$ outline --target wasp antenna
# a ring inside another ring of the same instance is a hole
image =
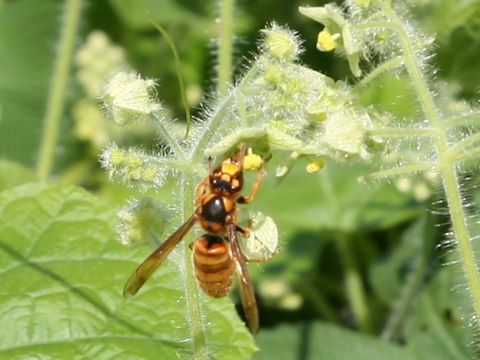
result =
[[[212,162],[213,164],[213,156],[209,156],[208,158],[208,162],[209,174],[211,175],[213,171],[213,167]]]

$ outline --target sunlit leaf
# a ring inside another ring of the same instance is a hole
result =
[[[35,357],[54,359],[187,359],[200,358],[201,351],[216,359],[248,359],[255,348],[251,337],[228,299],[211,299],[204,295],[186,295],[184,283],[194,275],[182,273],[176,264],[181,264],[182,252],[189,249],[186,241],[173,256],[173,260],[166,263],[136,297],[126,302],[121,295],[123,284],[139,262],[148,254],[149,250],[133,251],[117,242],[113,227],[114,219],[113,213],[94,197],[79,188],[39,184],[27,184],[3,192],[0,197],[0,311],[3,315],[0,330],[0,359],[23,359]],[[196,327],[200,332],[193,334],[189,308],[199,306],[202,315]],[[204,338],[204,346],[199,348],[199,338]]]

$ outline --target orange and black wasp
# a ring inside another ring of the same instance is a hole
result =
[[[243,184],[243,162],[245,155],[246,146],[242,145],[236,154],[222,161],[218,168],[212,169],[212,158],[209,159],[209,175],[198,184],[194,202],[196,209],[191,217],[182,225],[143,262],[129,278],[124,288],[123,294],[126,298],[136,293],[195,224],[197,221],[207,233],[195,240],[192,245],[195,274],[200,287],[209,295],[213,297],[223,297],[230,292],[234,274],[237,275],[240,297],[248,327],[254,333],[258,332],[259,323],[257,306],[253,286],[246,267],[246,259],[238,243],[237,232],[247,237],[250,232],[237,225],[238,217],[238,210],[236,204],[247,204],[255,197],[260,185],[262,174],[262,168],[257,169],[256,178],[247,197],[241,195]]]

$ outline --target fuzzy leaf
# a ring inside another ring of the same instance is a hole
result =
[[[117,241],[113,229],[114,217],[112,212],[84,190],[73,187],[27,184],[2,192],[0,198],[0,311],[3,315],[0,330],[0,359],[23,359],[35,357],[45,359],[194,359],[198,352],[195,348],[187,310],[184,282],[186,277],[171,260],[164,264],[139,295],[127,302],[121,295],[122,286],[137,264],[148,254],[148,250],[134,252]],[[255,348],[248,332],[228,300],[208,299],[202,294],[193,299],[192,306],[200,305],[204,331],[194,335],[205,337],[205,353],[215,359],[248,359]],[[178,257],[183,250],[190,251],[185,241],[173,258]]]

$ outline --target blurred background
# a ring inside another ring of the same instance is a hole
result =
[[[442,331],[460,344],[469,343],[469,335],[459,324],[458,302],[464,301],[448,293],[455,283],[442,265],[449,257],[449,250],[437,247],[448,227],[432,225],[446,223],[444,212],[428,204],[438,198],[438,178],[425,176],[417,179],[399,179],[391,183],[372,184],[359,188],[357,177],[370,171],[367,165],[352,166],[329,164],[317,175],[307,175],[301,162],[279,185],[268,175],[252,207],[274,217],[280,230],[281,253],[267,263],[250,266],[259,297],[263,331],[259,338],[260,346],[274,348],[287,336],[294,343],[291,347],[300,353],[312,330],[312,321],[320,320],[412,345],[448,359],[451,353],[442,355]],[[145,144],[155,147],[156,135],[147,126],[134,133],[118,133],[106,119],[99,100],[103,79],[115,71],[128,68],[157,81],[156,93],[163,105],[180,121],[184,118],[173,56],[164,39],[132,2],[123,0],[85,1],[66,96],[66,102],[54,173],[57,181],[83,186],[117,207],[138,192],[108,182],[106,173],[99,168],[98,154],[109,141],[118,140],[125,144]],[[56,50],[62,3],[55,0],[0,0],[0,157],[31,167],[35,165]],[[478,102],[478,60],[480,56],[480,1],[412,0],[412,16],[430,34],[436,34],[431,78],[440,83],[439,89],[455,99],[449,106],[461,111],[465,104]],[[215,48],[217,1],[199,0],[142,0],[143,4],[172,37],[180,55],[188,100],[194,116],[202,117],[201,102],[208,97],[215,85]],[[255,55],[259,31],[273,21],[295,30],[304,40],[303,62],[337,80],[352,81],[346,60],[315,50],[315,44],[320,25],[300,15],[297,10],[305,1],[244,0],[237,3],[235,23],[235,69],[237,76]],[[415,116],[417,111],[410,106],[414,95],[406,80],[387,73],[362,94],[363,101],[400,118]],[[442,294],[429,313],[425,312],[419,299]],[[391,318],[397,300],[404,297],[405,308],[397,312],[398,318]],[[465,181],[467,188],[477,182],[478,175],[473,174]],[[310,1],[308,5],[324,5],[322,1]],[[431,326],[434,317],[442,326]],[[168,186],[164,197],[170,196]],[[421,341],[426,333],[429,340]]]

